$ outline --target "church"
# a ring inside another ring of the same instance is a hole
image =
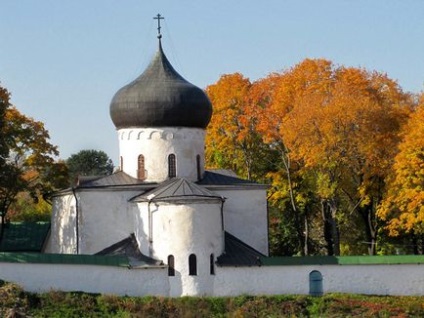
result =
[[[268,223],[266,194],[267,186],[238,178],[233,172],[225,170],[205,171],[205,132],[213,112],[213,106],[203,90],[185,80],[172,66],[164,53],[159,32],[157,52],[146,70],[132,82],[118,90],[110,103],[110,116],[116,128],[119,142],[119,171],[109,176],[80,178],[76,186],[59,192],[54,196],[51,230],[45,249],[45,253],[103,255],[126,255],[133,267],[163,266],[167,268],[171,295],[200,294],[211,294],[217,266],[261,266],[260,258],[268,255]]]
[[[203,90],[190,83],[177,73],[168,60],[162,48],[160,29],[160,18],[158,14],[158,49],[147,69],[133,81],[116,92],[110,104],[110,115],[117,131],[120,157],[118,171],[109,176],[80,178],[74,187],[57,192],[52,199],[53,205],[51,224],[37,224],[38,231],[31,234],[30,227],[16,226],[10,229],[9,249],[0,246],[0,280],[13,282],[32,292],[69,291],[135,296],[151,295],[164,297],[299,294],[348,293],[386,295],[424,295],[424,255],[272,257],[268,257],[268,241],[267,186],[238,178],[233,172],[225,170],[205,170],[205,132],[213,114],[213,107]],[[26,249],[20,248],[22,241],[31,243]]]

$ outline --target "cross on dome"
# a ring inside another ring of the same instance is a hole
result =
[[[158,21],[158,28],[157,26],[158,34],[158,39],[161,39],[162,36],[160,30],[161,30],[160,21],[160,20],[164,20],[164,16],[163,18],[160,14],[156,14],[158,15],[153,18],[154,19]]]

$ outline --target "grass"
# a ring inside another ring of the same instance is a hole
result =
[[[400,296],[380,296],[337,294],[328,294],[321,297],[314,297],[298,295],[259,296],[217,297],[185,297],[177,298],[155,297],[121,297],[110,295],[91,294],[76,292],[67,293],[56,291],[40,294],[24,292],[19,286],[10,283],[0,282],[0,317],[118,317],[122,318],[131,317],[182,317],[186,318],[197,317],[288,317],[424,317],[424,297]]]

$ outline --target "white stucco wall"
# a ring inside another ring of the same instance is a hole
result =
[[[76,201],[73,194],[66,194],[61,196],[57,196],[53,198],[53,203],[51,223],[51,233],[48,239],[45,252],[48,253],[57,253],[72,254],[76,253],[76,233],[75,229],[76,219]]]
[[[73,193],[54,197],[51,228],[51,233],[47,243],[45,253],[82,254],[94,254],[128,237],[134,230],[134,216],[129,207],[128,199],[143,192],[140,190],[112,190],[104,189],[77,189],[76,194],[76,199]],[[77,213],[76,205],[78,204],[78,231],[76,227]],[[77,232],[79,239],[78,252],[76,238]]]
[[[12,263],[0,263],[0,279],[10,282],[16,283],[23,287],[25,291],[36,292],[47,292],[52,290],[69,291],[80,291],[84,292],[136,296],[154,295],[159,296],[165,296],[169,294],[169,288],[166,269],[161,268],[141,269],[129,269],[121,267],[86,265],[42,264]]]
[[[149,216],[147,203],[138,203],[140,211],[137,215],[139,230],[136,235],[141,247],[142,252],[166,263],[169,255],[173,255],[175,260],[175,276],[170,278],[170,296],[189,295],[212,295],[214,276],[210,274],[210,257],[212,253],[215,259],[222,254],[224,246],[224,237],[221,222],[221,201],[217,199],[212,201],[194,202],[183,202],[186,204],[150,203],[150,210],[152,221],[151,234],[149,230]],[[189,276],[189,254],[195,254],[197,261],[197,276]],[[150,252],[149,248],[149,237],[153,238]]]
[[[323,276],[323,293],[335,292],[340,293],[352,293],[382,295],[424,295],[424,264],[407,264],[405,265],[313,265],[291,266],[235,267],[216,267],[216,274],[212,283],[213,288],[210,294],[217,296],[257,295],[300,294],[309,294],[309,273],[317,269]],[[167,268],[131,269],[119,267],[87,265],[43,264],[13,263],[2,263],[0,265],[0,279],[21,285],[25,290],[33,292],[46,292],[52,290],[70,291],[137,296],[155,295],[160,296],[180,296],[187,295],[184,284],[190,284],[190,281],[184,281],[177,277],[167,277]],[[172,287],[173,284],[181,284],[179,291]],[[196,276],[189,276],[192,281],[196,281]],[[197,295],[201,296],[205,294],[199,291]]]
[[[94,254],[128,237],[134,230],[134,216],[131,212],[128,201],[131,197],[141,193],[141,191],[131,190],[120,191],[116,189],[112,191],[104,190],[81,190],[78,192],[79,202],[79,235],[80,239],[79,250],[79,254]]]
[[[143,155],[145,159],[145,170],[146,182],[162,182],[168,179],[168,154],[176,154],[177,177],[194,181],[198,181],[197,170],[196,156],[200,155],[201,162],[200,166],[202,176],[204,172],[204,146],[205,130],[197,128],[177,128],[168,127],[164,128],[145,128],[123,129],[118,130],[120,155],[123,160],[123,171],[137,179],[138,161],[138,156]]]
[[[407,265],[321,265],[244,267],[236,268],[221,267],[217,269],[214,292],[215,296],[233,296],[242,294],[257,295],[296,294],[309,294],[309,273],[316,269],[323,275],[323,293],[350,293],[384,295],[424,295],[424,264],[409,264]]]
[[[268,256],[268,217],[267,212],[266,189],[245,187],[241,188],[234,187],[233,189],[216,187],[209,187],[207,188],[226,198],[224,205],[224,224],[225,230],[262,253]]]

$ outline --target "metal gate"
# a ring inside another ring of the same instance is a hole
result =
[[[319,271],[313,270],[315,271],[310,272],[309,277],[309,294],[312,296],[319,296],[323,295],[323,280],[322,275]]]

